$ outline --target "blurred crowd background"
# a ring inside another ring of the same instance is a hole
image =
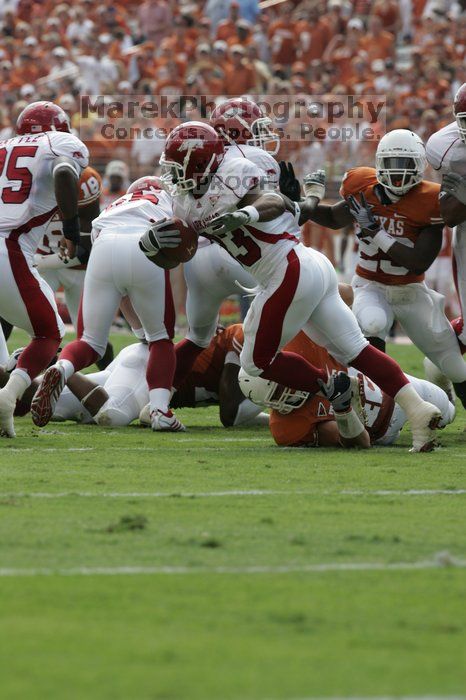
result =
[[[103,174],[107,202],[119,194],[133,178],[156,171],[164,138],[113,140],[102,136],[99,118],[79,119],[80,95],[210,95],[220,100],[223,95],[249,95],[254,99],[272,94],[290,102],[318,95],[329,101],[345,95],[384,95],[386,100],[386,125],[378,124],[378,129],[409,128],[419,133],[424,140],[452,119],[451,105],[454,92],[466,79],[466,0],[177,0],[75,0],[66,3],[53,0],[0,0],[0,138],[10,137],[18,113],[31,101],[44,99],[56,101],[70,114],[72,125],[90,148],[92,165]],[[292,160],[299,175],[324,164],[329,182],[328,197],[336,200],[340,179],[349,167],[372,164],[377,141],[336,141],[331,139],[299,138],[298,125],[291,120],[283,126],[290,137],[283,140],[278,157]],[[334,239],[316,226],[305,233],[308,242],[323,250],[343,267]],[[155,128],[171,129],[175,120],[154,121]]]

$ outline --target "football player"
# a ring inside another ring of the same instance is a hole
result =
[[[442,182],[440,196],[440,211],[447,225],[454,228],[453,243],[453,256],[454,276],[463,316],[466,308],[466,82],[458,90],[454,99],[453,110],[455,120],[431,136],[426,145],[427,160],[434,169],[442,174]],[[458,324],[458,336],[462,346],[462,352],[466,351],[466,329],[463,324]]]
[[[63,221],[63,236],[62,247],[68,258],[75,258],[80,239],[77,184],[82,171],[88,164],[88,151],[85,145],[71,133],[68,116],[61,108],[50,102],[35,102],[26,107],[19,115],[16,126],[16,136],[0,143],[0,316],[26,331],[33,338],[23,352],[5,387],[0,390],[0,431],[3,436],[15,437],[13,415],[16,403],[35,377],[47,366],[56,353],[64,331],[52,290],[34,267],[34,255],[43,234],[43,228],[59,210]]]
[[[84,375],[78,372],[69,379],[56,404],[52,420],[73,420],[80,423],[96,423],[103,426],[116,427],[127,426],[138,417],[144,425],[151,425],[149,394],[146,378],[146,369],[150,353],[146,342],[132,344],[124,348],[104,371]],[[269,418],[257,405],[245,398],[238,385],[239,360],[243,339],[242,324],[237,324],[224,329],[219,329],[208,347],[198,356],[191,372],[172,398],[171,404],[173,408],[219,405],[220,419],[225,427],[256,424],[268,424]],[[35,379],[30,388],[23,396],[15,411],[15,415],[25,415],[30,409],[31,400],[41,381]],[[15,364],[18,350],[9,358],[6,370],[0,369],[0,385],[5,383]],[[125,311],[128,321],[132,320],[136,336],[140,336],[140,323],[133,310],[129,316],[127,307]]]
[[[279,446],[298,447],[354,447],[367,448],[373,445],[391,445],[396,441],[406,421],[406,415],[398,404],[365,376],[356,370],[349,368],[352,386],[352,395],[343,401],[339,398],[330,402],[324,397],[290,389],[259,377],[250,377],[241,370],[239,378],[240,386],[245,396],[261,406],[272,409],[270,417],[270,430],[275,441]],[[312,362],[335,372],[345,369],[323,348],[313,343],[305,333],[301,332],[284,348],[307,358]],[[443,428],[454,420],[455,408],[443,390],[427,381],[410,377],[411,381],[421,396],[438,407],[442,415],[439,427]]]
[[[200,236],[197,254],[183,267],[187,288],[186,312],[189,329],[186,338],[176,345],[177,367],[175,378],[175,387],[179,386],[189,371],[195,358],[211,341],[216,329],[220,307],[225,297],[256,287],[256,282],[252,276],[216,242]],[[273,157],[279,146],[279,136],[271,130],[271,120],[265,116],[257,104],[248,99],[235,98],[224,101],[212,111],[210,122],[219,135],[225,147],[224,159],[227,163],[230,159],[247,158],[259,168],[264,185],[272,189],[278,189],[280,170],[278,163]]]
[[[333,377],[296,354],[280,351],[304,326],[312,338],[328,348],[334,356],[368,375],[399,402],[409,416],[413,433],[413,451],[430,449],[432,445],[431,429],[440,417],[438,409],[420,398],[395,361],[368,344],[361,332],[355,318],[339,296],[336,274],[328,259],[320,253],[302,245],[294,232],[301,219],[300,206],[275,191],[261,189],[261,170],[246,158],[225,158],[225,148],[215,129],[199,122],[189,122],[175,128],[169,135],[161,162],[163,171],[174,191],[173,214],[186,220],[196,231],[219,244],[257,280],[257,292],[244,323],[244,345],[241,354],[241,365],[248,374],[273,380],[280,384],[312,393],[322,392],[328,398],[351,391],[347,375]],[[141,246],[149,256],[156,251],[151,242],[159,227],[155,225],[141,238]],[[312,210],[322,197],[324,185],[315,183],[305,207]]]
[[[77,330],[78,311],[83,288],[86,265],[89,255],[92,221],[100,214],[100,198],[102,191],[102,181],[99,173],[90,166],[83,170],[79,181],[78,208],[81,236],[81,248],[73,260],[68,259],[61,254],[60,243],[63,236],[62,220],[58,211],[46,225],[43,238],[34,257],[34,263],[41,275],[55,292],[62,286],[64,290],[66,303],[73,325]]]
[[[454,384],[458,395],[466,406],[466,364],[463,359],[454,333],[444,312],[444,297],[428,288],[423,281],[425,272],[438,255],[442,244],[443,223],[439,209],[439,185],[422,179],[426,163],[425,150],[421,139],[411,131],[400,129],[388,133],[380,140],[376,154],[376,168],[358,167],[347,172],[342,183],[340,193],[345,199],[332,206],[319,205],[310,215],[311,219],[331,228],[342,228],[354,219],[358,225],[357,235],[359,242],[358,262],[352,283],[354,290],[353,311],[364,334],[374,346],[384,351],[386,338],[394,321],[398,320],[411,340]]]
[[[185,428],[168,408],[175,367],[175,354],[172,342],[175,318],[169,272],[156,265],[142,254],[138,244],[141,234],[151,223],[162,222],[172,216],[171,198],[162,188],[158,177],[141,178],[130,185],[126,194],[114,202],[93,222],[92,235],[93,243],[85,279],[82,307],[84,331],[81,338],[65,346],[57,362],[47,370],[31,404],[31,414],[36,425],[45,425],[52,417],[56,402],[65,384],[74,373],[94,363],[105,351],[112,321],[123,297],[128,297],[141,321],[150,348],[146,374],[150,397],[152,430],[179,432]],[[167,235],[159,228],[157,236],[158,250],[177,246],[181,240],[179,233]]]

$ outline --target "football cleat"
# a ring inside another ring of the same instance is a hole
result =
[[[139,420],[142,426],[143,425],[149,427],[151,426],[151,418],[150,405],[148,402],[141,410],[139,416]]]
[[[59,363],[48,368],[43,376],[41,383],[34,396],[31,403],[31,413],[34,424],[39,427],[43,427],[49,422],[53,415],[58,400],[65,385],[65,375],[64,370]]]
[[[170,409],[166,413],[158,409],[154,409],[150,415],[152,431],[179,432],[187,431],[185,427],[175,416]]]
[[[412,433],[413,443],[410,452],[414,453],[421,452],[430,452],[437,446],[435,438],[435,431],[439,426],[441,419],[441,411],[435,406],[429,402],[423,401],[419,407],[410,418],[410,425]]]
[[[16,404],[16,399],[4,388],[0,390],[0,437],[14,438],[16,435],[14,427],[14,421],[13,417]]]
[[[319,379],[317,380],[322,394],[331,404],[333,408],[336,412],[345,412],[350,411],[352,395],[352,387],[350,377],[344,371],[340,371],[330,375],[326,383]]]

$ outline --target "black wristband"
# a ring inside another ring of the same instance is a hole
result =
[[[79,217],[77,213],[75,216],[69,219],[63,220],[63,234],[66,240],[68,240],[78,245],[80,238],[80,226]]]
[[[77,257],[81,264],[85,264],[89,261],[90,251],[82,246],[78,244],[77,248],[76,249],[75,257]]]

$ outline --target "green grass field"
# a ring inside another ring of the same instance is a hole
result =
[[[16,422],[18,439],[0,442],[0,602],[1,612],[0,697],[7,699],[73,700],[299,700],[322,697],[466,696],[465,452],[465,412],[441,435],[442,449],[428,455],[410,455],[408,431],[396,447],[360,452],[329,450],[281,450],[274,446],[267,429],[221,429],[216,408],[179,411],[190,432],[179,435],[156,435],[135,425],[121,431],[54,423],[39,431],[27,417]],[[406,370],[420,373],[421,355],[412,348],[391,348]],[[130,340],[124,336],[113,337],[116,347]],[[22,341],[18,333],[11,346]]]

